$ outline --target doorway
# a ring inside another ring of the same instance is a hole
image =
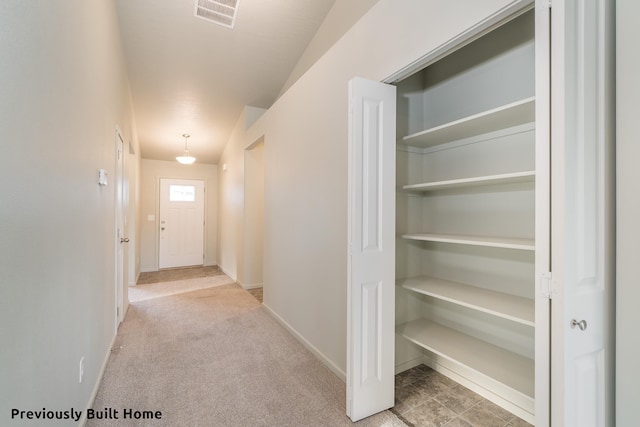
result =
[[[159,265],[160,269],[200,265],[204,265],[204,181],[200,180],[172,179],[160,178],[160,196]]]
[[[244,242],[245,254],[241,279],[243,288],[248,289],[261,288],[263,284],[263,259],[264,237],[264,179],[265,175],[264,164],[264,138],[261,138],[245,150],[245,177]]]
[[[125,269],[125,244],[130,241],[125,235],[126,220],[125,209],[128,190],[124,174],[124,164],[125,160],[124,151],[124,140],[118,127],[116,127],[115,134],[115,237],[115,304],[115,330],[117,331],[119,325],[124,319],[125,295],[124,291]]]

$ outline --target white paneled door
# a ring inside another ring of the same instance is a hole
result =
[[[614,233],[613,197],[614,193],[613,80],[613,0],[568,0],[551,3],[552,28],[551,91],[552,235],[551,265],[554,288],[552,299],[552,364],[551,425],[569,427],[603,427],[613,425],[613,338],[615,334],[612,318],[614,279],[613,275]]]
[[[199,265],[203,265],[204,258],[204,180],[166,179],[162,178],[160,182],[159,263],[159,268],[168,268]]]
[[[395,140],[396,90],[393,86],[354,77],[349,84],[349,200],[348,326],[347,373],[347,415],[355,421],[392,407],[394,403],[395,247]]]
[[[116,279],[115,288],[115,307],[116,311],[115,316],[115,327],[116,333],[120,323],[124,320],[124,305],[125,251],[124,245],[130,241],[125,235],[126,221],[125,208],[127,204],[125,198],[128,192],[125,188],[124,165],[124,140],[118,128],[116,127],[115,135],[116,139],[115,186],[115,219],[116,231],[115,236],[116,258],[116,263],[115,275]]]

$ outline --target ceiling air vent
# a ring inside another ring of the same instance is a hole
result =
[[[226,27],[233,28],[235,21],[239,0],[195,0],[195,16]]]

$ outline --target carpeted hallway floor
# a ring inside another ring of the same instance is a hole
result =
[[[265,312],[257,299],[234,283],[221,284],[225,279],[211,277],[217,283],[212,287],[144,299],[132,303],[120,330],[93,407],[96,414],[108,419],[89,419],[87,426],[352,426],[345,414],[345,384]],[[392,412],[386,411],[355,424],[361,426],[405,426]],[[136,415],[143,416],[145,411],[155,419],[135,419]],[[128,419],[124,419],[125,410],[131,410]]]

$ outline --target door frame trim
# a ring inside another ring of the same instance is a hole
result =
[[[432,64],[478,39],[486,34],[528,11],[534,9],[535,5],[535,0],[516,0],[511,3],[500,10],[461,33],[400,69],[381,81],[383,83],[394,84],[410,76]]]

